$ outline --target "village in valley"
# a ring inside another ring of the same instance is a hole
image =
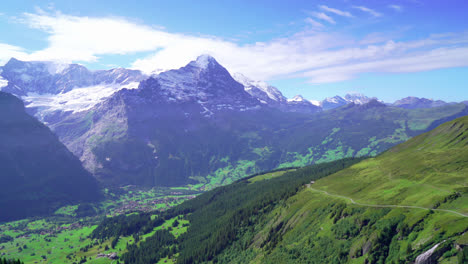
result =
[[[147,213],[152,212],[157,213],[162,212],[179,204],[186,200],[195,198],[199,192],[188,189],[182,189],[160,188],[156,189],[142,190],[135,186],[127,186],[112,190],[105,190],[106,199],[97,204],[91,204],[68,206],[58,209],[53,217],[43,218],[32,218],[0,224],[0,257],[15,258],[20,255],[29,257],[25,259],[29,263],[58,263],[65,258],[70,261],[74,258],[93,260],[97,263],[112,263],[107,261],[118,260],[118,256],[128,243],[132,243],[131,239],[122,239],[122,245],[118,244],[114,251],[107,245],[101,244],[90,240],[89,236],[103,217],[110,217],[120,215],[128,215],[141,212]],[[82,250],[85,244],[93,245],[93,250]]]

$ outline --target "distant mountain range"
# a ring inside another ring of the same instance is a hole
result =
[[[447,103],[441,100],[435,100],[423,98],[414,97],[410,96],[396,101],[392,104],[395,106],[408,109],[425,108],[429,108],[443,106],[447,104]]]
[[[28,112],[49,126],[66,146],[82,161],[84,166],[99,179],[107,184],[132,184],[152,186],[169,186],[191,184],[198,186],[213,186],[229,183],[248,174],[279,167],[298,166],[353,156],[374,155],[429,129],[436,124],[467,114],[466,104],[442,104],[422,111],[420,102],[417,107],[398,107],[384,104],[376,99],[357,94],[328,98],[321,102],[312,102],[298,95],[291,99],[285,98],[278,89],[260,81],[253,81],[240,74],[231,74],[212,57],[204,55],[181,68],[147,76],[138,71],[123,69],[116,69],[105,71],[90,71],[78,64],[62,65],[40,62],[23,62],[13,59],[1,68],[0,86],[3,91],[13,93],[25,102]]]
[[[106,70],[91,71],[81,65],[75,64],[60,64],[53,62],[32,62],[20,61],[13,58],[0,68],[0,90],[11,93],[21,98],[25,101],[28,111],[32,113],[42,121],[47,123],[56,116],[74,112],[86,111],[121,89],[136,89],[140,82],[150,77],[137,70],[132,70],[121,68]],[[308,100],[299,95],[288,100],[277,88],[262,81],[254,81],[239,73],[233,73],[232,79],[244,86],[244,90],[258,101],[258,105],[276,108],[285,112],[295,112],[312,113],[335,108],[351,103],[364,104],[376,98],[356,93],[326,98],[321,101]],[[171,87],[171,78],[180,82],[189,77],[182,72],[179,76],[175,76],[175,71],[171,70],[153,76],[160,80],[165,90],[172,96],[172,100],[181,100],[180,96],[187,96],[192,99],[203,99],[203,94],[189,94],[191,84],[187,83]],[[410,109],[436,107],[446,105],[445,101],[413,97],[407,97],[388,105]],[[215,59],[207,55],[203,55],[186,67],[209,66],[211,61],[217,63]]]

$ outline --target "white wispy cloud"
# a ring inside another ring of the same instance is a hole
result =
[[[201,36],[173,33],[168,32],[158,27],[152,27],[123,18],[107,17],[101,18],[72,16],[59,13],[53,14],[38,13],[24,15],[23,22],[48,34],[48,45],[45,49],[29,52],[18,47],[6,44],[0,44],[0,61],[13,57],[26,60],[57,60],[75,62],[90,62],[99,61],[100,57],[111,54],[134,54],[140,52],[152,52],[149,56],[133,61],[132,67],[149,73],[157,69],[172,69],[184,66],[191,60],[204,53],[212,55],[223,65],[232,72],[240,72],[256,79],[268,80],[282,78],[306,77],[313,83],[329,82],[346,80],[367,72],[408,72],[449,67],[468,66],[468,32],[447,34],[431,35],[426,38],[412,41],[396,41],[376,35],[368,39],[357,39],[341,34],[316,30],[305,30],[292,35],[263,42],[244,44],[212,36]],[[304,21],[317,27],[322,24],[310,18]]]
[[[332,24],[336,24],[336,23],[333,18],[322,12],[311,12],[310,14],[316,18],[319,19],[326,21]]]
[[[0,43],[0,64],[5,64],[9,59],[13,57],[18,58],[25,58],[29,55],[22,48],[17,46],[11,45],[4,43]]]
[[[375,17],[379,17],[382,16],[382,13],[380,13],[374,10],[364,6],[353,6],[353,8],[360,10],[364,12],[366,12],[370,14]]]
[[[308,24],[309,24],[316,28],[323,28],[324,26],[324,25],[316,21],[309,17],[308,17],[303,21],[306,22]]]
[[[389,58],[364,62],[347,64],[338,66],[319,69],[306,72],[301,75],[304,77],[308,77],[311,83],[319,83],[336,82],[351,79],[362,73],[378,72],[389,73],[404,73],[425,71],[446,68],[467,66],[468,54],[468,47],[463,47],[459,48],[441,48],[432,50],[425,52],[402,56],[395,58]]]
[[[403,7],[399,5],[391,4],[392,5],[388,5],[388,7],[395,10],[395,11],[399,12],[403,11]]]
[[[174,39],[173,35],[155,29],[145,25],[134,23],[124,19],[118,18],[97,18],[70,16],[59,13],[51,15],[42,12],[39,14],[34,14],[28,13],[24,14],[24,23],[33,28],[42,30],[50,34],[48,38],[49,45],[46,49],[32,53],[30,58],[35,60],[50,59],[63,59],[87,61],[96,61],[99,54],[127,54],[132,52],[147,51],[151,51],[167,45]]]
[[[323,5],[319,5],[319,8],[327,12],[334,13],[334,14],[346,17],[353,17],[353,15],[349,12],[340,10],[335,8],[331,8],[327,6]]]

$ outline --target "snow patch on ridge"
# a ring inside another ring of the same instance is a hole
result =
[[[68,92],[57,94],[46,94],[28,93],[27,96],[23,96],[22,98],[25,103],[27,108],[38,108],[41,116],[44,116],[49,113],[56,111],[71,111],[75,113],[87,110],[99,103],[105,98],[124,88],[130,89],[134,89],[138,88],[138,82],[133,82],[126,85],[114,84],[103,84],[86,87],[76,88]]]
[[[325,102],[336,103],[346,102],[346,100],[339,96],[334,96],[336,97],[328,97],[324,99]]]
[[[240,83],[244,85],[245,91],[251,94],[251,90],[257,88],[264,92],[270,99],[278,102],[284,100],[283,97],[282,93],[275,87],[274,87],[263,81],[256,81],[249,78],[240,73],[235,73],[233,74],[232,75],[233,79]]]
[[[1,92],[2,88],[7,86],[8,84],[8,80],[4,79],[0,74],[0,90]]]
[[[292,98],[290,99],[287,99],[288,102],[302,102],[306,100],[300,95],[297,95]]]
[[[320,107],[321,107],[321,102],[317,100],[309,100],[309,102],[310,102],[314,105]]]
[[[199,67],[203,69],[206,69],[211,61],[215,59],[209,55],[205,54],[204,54],[202,55],[201,55],[196,59],[195,64]]]

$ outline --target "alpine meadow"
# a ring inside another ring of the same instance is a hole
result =
[[[216,1],[74,1],[59,0],[44,2],[28,0],[4,3],[0,9],[0,264],[164,264],[224,263],[277,264],[463,264],[468,263],[468,27],[465,1],[368,0]]]

